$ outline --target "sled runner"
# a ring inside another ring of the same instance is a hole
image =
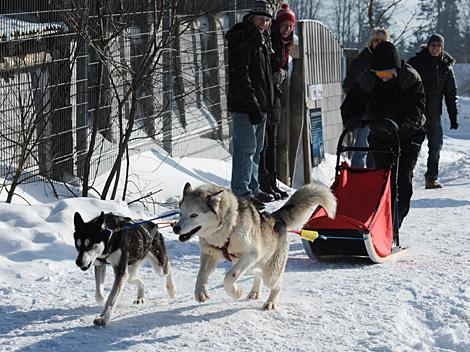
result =
[[[386,131],[394,136],[396,143],[392,148],[379,150],[370,148],[348,147],[343,145],[344,139],[354,127],[347,126],[341,134],[337,148],[336,174],[335,179],[331,187],[337,199],[337,210],[335,219],[328,218],[325,212],[321,207],[317,208],[300,232],[304,248],[309,257],[319,259],[331,257],[368,257],[373,263],[380,263],[388,260],[405,250],[399,244],[397,209],[397,202],[392,200],[392,187],[397,181],[398,158],[400,151],[398,135],[398,127],[392,120],[386,120],[382,127]],[[374,168],[352,167],[345,162],[340,162],[340,157],[343,152],[365,151],[369,153],[390,153],[392,164],[386,168]]]

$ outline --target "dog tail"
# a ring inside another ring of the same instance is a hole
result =
[[[299,188],[280,209],[271,214],[272,217],[283,222],[287,228],[294,228],[304,224],[313,211],[315,207],[319,205],[324,208],[330,218],[334,218],[337,204],[336,199],[332,192],[327,186],[317,183],[310,183]]]

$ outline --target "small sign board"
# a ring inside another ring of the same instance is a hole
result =
[[[322,117],[321,108],[317,108],[313,109],[309,109],[309,114],[311,130],[311,156],[312,166],[316,166],[320,164],[321,161],[324,157],[323,134],[322,123]]]
[[[321,84],[311,84],[313,85],[309,85],[308,88],[309,98],[312,100],[320,100],[322,99],[323,91],[323,85]]]

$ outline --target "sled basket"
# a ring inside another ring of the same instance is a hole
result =
[[[341,152],[352,150],[364,150],[365,148],[342,147],[342,141],[347,131],[345,130],[341,136],[338,144],[336,174],[335,180],[331,188],[337,199],[337,211],[334,219],[330,219],[323,208],[318,207],[304,226],[302,231],[316,232],[319,236],[313,241],[303,240],[304,248],[310,257],[320,259],[324,257],[368,257],[374,262],[382,262],[389,259],[391,255],[401,250],[399,246],[398,232],[394,225],[396,212],[393,208],[396,203],[392,202],[392,182],[396,182],[396,175],[394,164],[387,168],[373,168],[351,167],[345,162],[339,163],[339,156]],[[398,152],[393,151],[377,151],[394,153],[398,161]]]

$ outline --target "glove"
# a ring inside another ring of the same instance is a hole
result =
[[[253,110],[248,112],[249,119],[252,124],[255,125],[259,124],[263,119],[263,115],[261,111],[262,110]]]
[[[287,71],[283,69],[279,69],[281,70],[274,72],[273,77],[274,84],[279,86],[280,85],[281,85],[284,80],[285,79],[287,75]]]
[[[459,126],[460,125],[456,122],[458,121],[452,120],[454,121],[451,121],[450,125],[450,129],[453,130],[457,130]]]

